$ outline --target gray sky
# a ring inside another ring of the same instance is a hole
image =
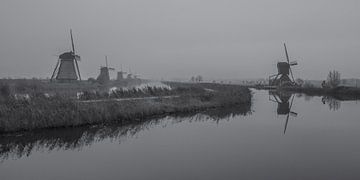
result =
[[[276,61],[284,59],[283,42],[287,43],[290,57],[298,61],[300,65],[293,69],[295,76],[307,79],[324,79],[330,69],[340,70],[343,77],[360,77],[360,1],[355,0],[213,0],[65,0],[0,0],[0,77],[50,77],[57,60],[57,55],[70,49],[69,28],[73,29],[76,48],[82,59],[79,65],[84,78],[97,76],[100,65],[104,64],[104,55],[108,55],[109,64],[119,69],[121,64],[126,70],[130,68],[148,78],[169,78],[180,77],[187,78],[195,74],[200,74],[207,78],[259,78],[266,77],[276,70]]]

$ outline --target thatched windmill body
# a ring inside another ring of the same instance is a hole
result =
[[[278,73],[269,77],[269,85],[272,86],[295,86],[296,84],[292,71],[291,67],[296,65],[299,64],[295,61],[290,62],[290,61],[286,45],[284,42],[284,46],[286,58],[287,61],[285,62],[278,62],[277,65]],[[291,75],[291,78],[288,76]]]
[[[81,82],[81,77],[79,69],[78,62],[76,61],[80,61],[80,56],[75,53],[75,49],[73,37],[72,32],[72,30],[70,30],[71,42],[72,47],[72,51],[66,52],[60,55],[58,59],[57,63],[51,77],[51,81],[55,80],[59,82],[68,82],[80,80]]]

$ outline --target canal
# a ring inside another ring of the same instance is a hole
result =
[[[314,97],[301,94],[282,94],[265,91],[253,90],[253,102],[251,110],[234,107],[229,109],[208,111],[200,113],[163,117],[145,122],[141,122],[124,126],[93,126],[77,128],[49,130],[0,137],[0,179],[106,179],[251,179],[360,179],[360,110],[360,102],[354,101],[342,101],[327,97]]]

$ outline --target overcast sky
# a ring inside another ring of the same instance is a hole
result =
[[[266,77],[276,71],[276,62],[285,58],[282,42],[287,42],[290,58],[298,61],[299,65],[293,68],[295,77],[307,79],[324,79],[331,68],[340,71],[343,77],[360,77],[360,0],[188,0],[55,0],[0,0],[0,77],[50,77],[59,54],[71,49],[69,29],[73,29],[76,49],[82,59],[79,65],[83,78],[96,77],[100,66],[104,64],[104,55],[108,55],[109,63],[112,67],[119,69],[121,65],[148,78],[187,78],[195,74],[200,74],[207,78],[259,78]]]

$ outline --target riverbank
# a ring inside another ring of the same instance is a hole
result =
[[[248,88],[236,85],[225,85],[200,83],[202,84],[183,83],[165,82],[171,89],[155,88],[147,88],[149,90],[115,91],[107,96],[96,92],[87,92],[83,94],[80,100],[57,94],[49,97],[36,93],[29,98],[21,99],[16,99],[13,95],[9,94],[5,98],[2,94],[0,105],[0,133],[6,133],[18,131],[26,131],[47,128],[57,128],[72,127],[96,124],[100,124],[119,123],[124,124],[136,121],[142,121],[148,118],[169,114],[192,112],[223,107],[231,107],[237,105],[251,107],[251,92]],[[114,98],[128,98],[131,97],[143,97],[138,99],[125,101],[111,100]],[[159,98],[145,98],[150,96],[156,96]],[[175,96],[172,98],[161,98],[167,96]],[[103,98],[107,101],[98,101]],[[88,100],[85,104],[82,100]],[[90,100],[98,100],[93,102]]]

